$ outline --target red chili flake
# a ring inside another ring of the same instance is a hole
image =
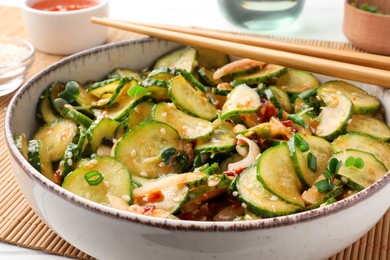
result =
[[[235,176],[240,174],[242,171],[246,169],[247,168],[240,168],[236,169],[232,171],[227,171],[223,173],[227,175],[227,176],[231,176],[235,177]]]
[[[61,185],[62,179],[61,174],[62,176],[62,172],[59,168],[58,171],[57,169],[53,175],[53,179],[54,183],[59,184],[57,185]]]
[[[147,199],[147,201],[152,203],[157,202],[161,202],[164,198],[164,196],[162,192],[160,191],[154,191],[156,192],[149,193]]]
[[[291,127],[293,125],[293,121],[291,120],[284,120],[282,123],[283,125],[287,127]]]
[[[147,205],[143,206],[144,211],[143,214],[151,213],[154,209],[155,211],[155,205],[151,204],[145,204]]]

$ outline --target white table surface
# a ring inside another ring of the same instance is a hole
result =
[[[216,0],[138,0],[111,0],[110,7],[110,16],[114,18],[130,20],[134,21],[177,25],[188,26],[195,26],[213,29],[242,32],[252,32],[235,26],[227,22],[219,12]],[[343,11],[344,0],[306,0],[305,6],[301,15],[295,23],[290,26],[281,29],[268,31],[257,31],[252,33],[267,34],[277,36],[301,38],[302,39],[312,39],[328,41],[348,42],[342,31]],[[15,260],[27,259],[31,260],[40,259],[48,260],[67,259],[64,257],[51,255],[37,250],[28,249],[0,242],[0,259]],[[24,0],[0,0],[0,7],[5,5],[10,6],[20,6]]]

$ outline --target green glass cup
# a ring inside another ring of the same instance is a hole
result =
[[[298,18],[302,11],[304,4],[304,0],[218,0],[218,4],[222,14],[226,19],[234,24],[247,29],[254,30],[271,30],[287,26],[294,22]]]

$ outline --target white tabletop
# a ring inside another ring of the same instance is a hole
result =
[[[343,9],[343,0],[306,0],[305,6],[301,15],[295,23],[290,26],[276,30],[266,31],[249,31],[235,26],[226,21],[220,13],[218,9],[217,0],[167,0],[163,1],[159,0],[142,0],[137,1],[133,0],[126,1],[122,0],[111,0],[110,7],[110,16],[114,18],[130,20],[134,21],[177,25],[188,26],[194,26],[231,31],[267,34],[275,36],[292,37],[304,39],[313,39],[329,41],[348,42],[342,31]],[[51,255],[36,250],[32,250],[0,242],[0,259],[18,260],[23,259],[43,259],[47,260],[66,259],[63,257]],[[25,0],[0,0],[0,5],[19,6]]]

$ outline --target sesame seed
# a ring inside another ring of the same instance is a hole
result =
[[[165,133],[166,135],[166,129],[165,128],[161,128],[160,131],[160,133],[164,135]]]
[[[167,116],[167,113],[165,112],[164,112],[160,115],[164,118],[168,117]]]
[[[130,196],[128,195],[123,195],[121,198],[126,201],[130,201]]]
[[[19,62],[25,59],[29,56],[30,53],[27,47],[19,46],[14,44],[6,43],[0,43],[0,66],[5,66],[5,65],[14,63]]]
[[[242,203],[241,206],[242,208],[246,209],[247,207],[248,206],[244,203]]]
[[[147,177],[148,175],[145,171],[141,171],[140,174],[141,177]]]
[[[67,154],[67,157],[72,158],[73,156],[73,154],[70,150]]]
[[[133,157],[136,157],[137,153],[138,152],[134,149],[133,149],[130,154],[132,158]]]
[[[232,194],[234,197],[237,197],[239,193],[237,191],[233,191]]]
[[[68,159],[67,162],[68,165],[71,166],[72,166],[73,162],[72,159]]]

